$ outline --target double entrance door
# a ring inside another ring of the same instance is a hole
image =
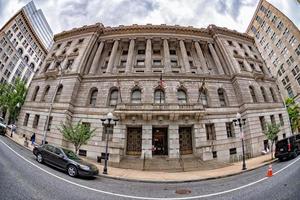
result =
[[[190,127],[179,127],[179,141],[180,151],[180,155],[184,155],[191,154],[193,153],[192,140],[192,128]]]
[[[152,131],[152,148],[153,146],[152,153],[154,155],[168,155],[168,129],[166,128],[153,128]]]

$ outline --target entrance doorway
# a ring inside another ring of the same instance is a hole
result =
[[[167,135],[168,129],[166,128],[153,128],[152,137],[153,155],[168,155],[168,139]]]
[[[179,127],[179,138],[180,150],[180,154],[183,155],[191,154],[193,153],[192,142],[192,128],[190,127]]]
[[[142,147],[142,128],[127,128],[127,155],[130,155],[137,156],[141,155]]]

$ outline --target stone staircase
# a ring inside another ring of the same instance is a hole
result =
[[[117,167],[127,169],[132,169],[150,171],[159,171],[172,172],[187,171],[191,171],[208,170],[213,169],[220,168],[232,165],[233,164],[217,161],[218,160],[203,161],[199,158],[194,156],[195,155],[187,155],[189,156],[184,156],[183,155],[181,159],[175,158],[169,158],[166,156],[154,156],[153,158],[149,159],[149,158],[144,160],[139,157],[129,156],[123,157],[123,158]]]

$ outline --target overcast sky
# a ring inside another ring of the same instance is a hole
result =
[[[36,6],[42,9],[44,14],[54,33],[58,33],[64,30],[68,30],[73,28],[95,23],[100,22],[107,26],[117,26],[121,24],[125,25],[136,24],[145,24],[149,23],[156,24],[167,24],[172,25],[176,24],[186,26],[190,25],[199,28],[206,27],[210,24],[214,24],[236,30],[241,32],[245,31],[252,17],[259,0],[34,0]],[[295,24],[300,28],[300,4],[295,0],[268,0],[274,5],[290,17]],[[30,0],[0,0],[0,27],[15,13]]]

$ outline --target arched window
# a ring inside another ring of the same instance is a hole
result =
[[[32,62],[29,66],[32,71],[34,71],[34,68],[35,66]]]
[[[187,102],[187,97],[186,93],[183,89],[179,89],[177,92],[178,103],[182,104],[186,104]]]
[[[220,106],[223,107],[227,106],[226,98],[225,95],[226,95],[224,89],[223,88],[219,88],[218,90],[218,94],[220,103]]]
[[[154,103],[165,103],[165,94],[163,90],[161,89],[156,89],[154,93]]]
[[[119,91],[117,89],[113,89],[110,94],[109,103],[110,106],[114,106],[117,105],[118,101]]]
[[[94,107],[95,107],[97,99],[98,91],[99,90],[95,88],[93,89],[92,90],[90,94],[89,104]]]
[[[32,101],[35,101],[39,90],[39,86],[36,86],[32,97]]]
[[[24,56],[24,60],[27,64],[29,60],[28,56]]]
[[[200,103],[205,107],[209,106],[208,105],[208,101],[207,90],[203,89],[199,91],[199,98],[198,102]]]
[[[263,95],[264,102],[267,102],[267,98],[266,94],[265,89],[264,87],[259,88],[261,89],[262,97]]]
[[[23,54],[23,50],[20,48],[19,47],[18,52],[21,56]]]
[[[273,102],[277,102],[277,101],[273,88],[270,88],[270,91]]]
[[[141,103],[141,90],[139,89],[135,89],[132,91],[131,98],[131,102],[134,103]]]
[[[50,87],[48,84],[45,88],[44,93],[41,99],[41,101],[45,101],[45,99],[48,95],[50,88]]]
[[[250,93],[252,98],[252,100],[255,104],[257,101],[257,100],[254,89],[252,86],[249,86]]]
[[[63,87],[64,86],[60,85],[57,90],[55,97],[55,100],[53,101],[58,102],[60,100],[62,92]]]

